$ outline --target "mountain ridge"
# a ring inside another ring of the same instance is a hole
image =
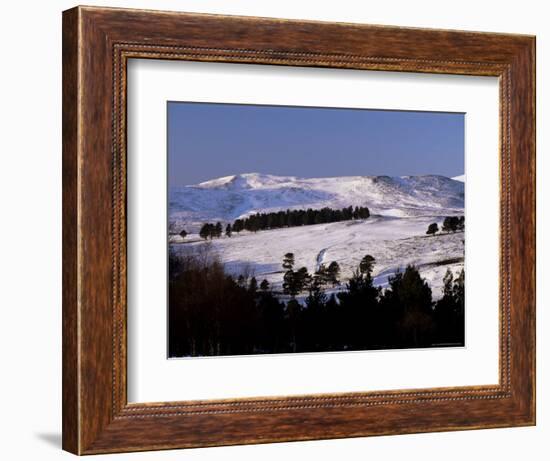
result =
[[[193,185],[169,188],[169,207],[171,228],[187,226],[195,227],[207,221],[217,221],[228,222],[259,212],[310,208],[317,209],[325,207],[340,208],[351,206],[366,206],[371,210],[371,214],[394,217],[455,214],[462,214],[464,206],[464,183],[441,175],[375,176],[341,176],[318,178],[302,178],[294,176],[281,176],[258,173],[243,173],[216,178]]]

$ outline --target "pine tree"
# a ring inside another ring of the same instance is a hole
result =
[[[295,283],[295,287],[297,291],[297,293],[301,292],[307,286],[311,283],[311,276],[308,272],[306,267],[301,267],[297,272],[296,270],[295,275],[294,279]]]
[[[312,279],[306,268],[303,267],[295,271],[290,268],[285,272],[283,279],[283,289],[284,293],[289,295],[293,298],[299,293],[306,287],[310,285]]]
[[[443,224],[442,231],[449,232],[453,232],[453,233],[457,231],[460,223],[459,219],[460,218],[456,216],[452,216],[450,217],[446,217],[444,220]]]
[[[256,293],[258,289],[258,285],[257,281],[255,277],[252,277],[250,280],[248,289],[250,293],[254,294]]]
[[[239,233],[240,232],[244,229],[244,224],[242,220],[240,219],[238,219],[234,222],[232,230],[235,232]]]
[[[374,257],[368,254],[364,256],[360,262],[359,266],[359,270],[360,274],[366,274],[370,276],[373,270],[374,265],[375,261],[376,261]]]
[[[432,344],[434,324],[432,302],[432,291],[425,279],[423,279],[415,266],[409,265],[403,273],[399,272],[388,279],[389,287],[384,294],[382,303],[387,312],[392,312],[396,319],[396,337],[400,337],[405,347],[428,346]]]
[[[183,228],[179,234],[182,238],[185,238],[188,234]]]
[[[462,306],[462,310],[464,308],[465,296],[464,290],[464,286],[465,274],[464,269],[462,269],[458,276],[454,281],[453,288],[453,295],[458,305]]]
[[[292,353],[298,350],[297,338],[298,322],[302,310],[301,306],[295,299],[291,299],[287,304],[287,314],[289,323],[290,331],[290,345]]]
[[[436,304],[434,310],[434,315],[437,326],[437,334],[436,338],[437,342],[451,344],[464,344],[464,269],[455,277],[448,268],[442,281],[444,285],[443,291],[444,295]]]
[[[339,264],[335,261],[334,261],[329,264],[329,265],[327,269],[327,277],[329,282],[334,285],[338,285],[340,284],[339,279],[340,272],[340,268]]]
[[[232,235],[232,228],[230,223],[228,223],[225,230],[225,234],[227,237],[231,237]]]
[[[315,278],[313,278],[312,281],[307,288],[309,293],[306,299],[305,298],[305,303],[308,309],[322,308],[324,303],[326,302],[326,296],[321,286],[317,283]]]
[[[312,278],[311,285],[317,287],[321,288],[325,286],[328,282],[327,277],[327,269],[325,265],[324,264],[320,264],[318,268],[315,273],[314,273]]]
[[[428,231],[427,229],[426,234],[431,235],[435,235],[435,233],[439,231],[438,225],[437,223],[433,223],[428,226]]]
[[[209,238],[207,237],[211,237],[211,226],[213,226],[209,223],[204,223],[199,232],[200,237],[206,240]]]
[[[285,273],[283,277],[283,282],[282,286],[283,290],[284,293],[293,297],[297,294],[297,291],[295,291],[295,283],[294,279],[295,277],[295,273],[292,269],[288,269]]]
[[[447,269],[443,279],[444,293],[444,297],[452,297],[453,295],[453,275],[450,269],[448,267]]]
[[[292,270],[295,262],[294,255],[293,253],[289,252],[284,255],[282,267],[287,270]]]
[[[213,235],[218,238],[221,237],[222,231],[222,226],[220,222],[217,222],[215,226],[214,227],[213,231]]]
[[[269,289],[269,282],[265,279],[264,278],[260,284],[260,290],[264,292],[267,292]]]

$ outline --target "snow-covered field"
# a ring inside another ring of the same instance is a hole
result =
[[[322,263],[339,262],[343,286],[364,255],[369,254],[376,258],[374,273],[375,284],[385,286],[388,276],[410,264],[416,265],[432,287],[434,298],[441,297],[442,279],[447,267],[456,273],[464,266],[464,232],[426,236],[429,223],[437,222],[440,228],[445,216],[464,214],[464,182],[440,176],[376,177],[353,177],[304,179],[253,174],[221,178],[197,185],[174,189],[170,194],[170,228],[174,234],[183,229],[190,233],[183,239],[175,234],[170,237],[171,249],[179,254],[199,251],[204,245],[223,262],[228,272],[236,276],[244,273],[255,276],[260,281],[266,278],[276,291],[281,288],[283,276],[282,261],[284,253],[295,253],[295,268],[305,266],[311,274]],[[367,206],[372,211],[369,219],[260,231],[254,234],[244,231],[231,237],[223,236],[206,243],[197,236],[201,223],[221,221],[224,227],[238,218],[260,211],[330,207],[340,208],[350,206]]]

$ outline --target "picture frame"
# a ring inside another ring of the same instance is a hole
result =
[[[381,435],[535,425],[535,38],[531,36],[349,24],[90,7],[77,7],[63,12],[63,449],[76,454],[88,454]],[[142,403],[127,402],[127,181],[126,172],[127,124],[127,64],[130,59],[172,60],[463,75],[499,77],[500,178],[499,385],[465,386],[341,393]]]

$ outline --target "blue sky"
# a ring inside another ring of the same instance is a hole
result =
[[[437,174],[453,177],[464,173],[464,113],[451,113],[277,106],[175,102],[168,102],[168,178],[170,186],[190,185],[218,177],[250,172],[305,177],[348,176],[355,175],[386,175],[391,176]]]

